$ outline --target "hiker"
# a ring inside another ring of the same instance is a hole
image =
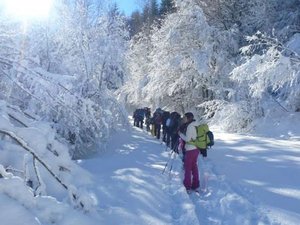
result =
[[[133,113],[133,124],[134,126],[138,126],[137,123],[138,123],[137,120],[137,108]]]
[[[134,126],[141,127],[139,128],[143,129],[144,115],[145,115],[144,110],[145,109],[136,109],[134,112],[133,116],[134,120]]]
[[[180,138],[178,134],[178,154],[182,153],[182,162],[184,162],[185,154],[186,150],[185,149],[185,141],[181,138]],[[186,135],[187,127],[190,123],[191,122],[186,122],[188,121],[184,118],[180,118],[178,132],[180,132],[184,134],[185,135]]]
[[[166,143],[167,131],[167,125],[166,123],[167,121],[170,117],[170,112],[166,111],[163,111],[162,116],[162,132],[163,136],[162,141]]]
[[[145,112],[146,122],[145,120],[146,125],[146,129],[149,133],[150,129],[151,119],[151,109],[147,107],[144,108]]]
[[[193,113],[189,112],[184,114],[184,122],[187,126],[186,130],[186,134],[185,134],[181,131],[179,131],[179,135],[182,140],[185,141],[185,147],[184,170],[185,170],[183,183],[188,193],[191,193],[192,190],[199,191],[200,184],[199,183],[199,174],[197,162],[198,158],[199,152],[198,148],[194,145],[189,143],[197,138],[197,132],[195,127],[198,125],[194,118],[194,117]]]
[[[153,120],[154,134],[152,134],[158,138],[156,139],[160,139],[160,135],[162,122],[162,115],[163,111],[159,108],[157,108],[153,115]]]
[[[178,129],[180,125],[180,122],[181,118],[180,114],[176,112],[172,112],[170,115],[170,116],[166,122],[167,129],[166,130],[166,144],[172,149],[176,151],[177,150],[178,138]]]

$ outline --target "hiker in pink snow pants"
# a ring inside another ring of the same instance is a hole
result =
[[[179,131],[179,136],[186,142],[185,147],[184,170],[185,170],[184,175],[184,179],[183,183],[188,193],[192,190],[194,190],[198,191],[200,186],[199,181],[199,175],[197,161],[199,153],[199,151],[196,146],[193,145],[189,143],[191,141],[196,139],[197,137],[197,132],[195,127],[198,125],[194,119],[194,115],[190,112],[188,112],[187,114],[186,112],[184,119],[187,124],[188,124],[186,132],[186,135]]]

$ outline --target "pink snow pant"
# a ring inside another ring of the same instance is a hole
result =
[[[186,151],[184,161],[184,167],[185,171],[183,184],[187,190],[200,188],[199,187],[199,175],[197,163],[197,159],[199,154],[199,150],[197,149],[192,150]]]

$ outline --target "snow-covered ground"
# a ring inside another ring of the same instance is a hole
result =
[[[133,127],[132,131],[125,130],[117,134],[113,138],[108,152],[96,158],[82,162],[82,166],[94,175],[94,189],[99,201],[98,217],[102,224],[198,224],[206,225],[215,224],[242,225],[265,224],[300,225],[300,182],[298,178],[300,170],[300,141],[291,141],[268,138],[255,137],[215,132],[216,144],[209,152],[207,159],[199,158],[199,165],[201,173],[201,183],[202,189],[208,189],[199,195],[193,194],[189,196],[182,185],[182,163],[179,156],[171,155],[165,146],[145,132]],[[167,168],[163,174],[164,169],[167,162]]]
[[[208,225],[300,225],[300,144],[297,139],[289,140],[283,140],[267,137],[258,137],[224,133],[214,130],[216,140],[216,144],[208,153],[208,158],[204,159],[200,157],[198,162],[201,175],[201,185],[203,192],[199,195],[195,193],[188,195],[182,184],[183,171],[181,157],[171,153],[164,145],[144,131],[134,127],[129,130],[122,130],[116,133],[111,139],[108,150],[91,159],[79,161],[79,165],[90,174],[92,181],[88,184],[87,189],[90,193],[94,193],[99,203],[91,212],[83,213],[78,209],[74,209],[65,203],[59,203],[53,198],[32,197],[26,189],[15,191],[7,190],[14,188],[12,181],[9,181],[9,186],[5,186],[6,179],[0,179],[0,209],[1,225],[54,224],[64,225],[133,224]],[[16,187],[18,182],[23,182],[19,179],[15,179]]]

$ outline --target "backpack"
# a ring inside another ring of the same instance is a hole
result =
[[[166,123],[166,126],[170,128],[171,129],[176,128],[178,125],[178,115],[180,119],[180,115],[176,112],[172,112],[169,117]]]
[[[170,118],[169,117],[166,121],[166,125],[167,127],[171,127],[173,124],[173,120]]]
[[[162,114],[162,122],[165,126],[166,124],[166,122],[170,116],[170,112],[164,111]]]
[[[207,147],[210,147],[214,145],[214,136],[212,132],[209,129],[207,124],[202,124],[195,127],[197,132],[197,136],[195,140],[189,141],[188,143],[196,146],[197,148],[202,149],[207,149]]]
[[[161,114],[156,112],[154,116],[154,123],[157,124],[162,124],[162,115]]]
[[[214,144],[214,135],[212,131],[208,131],[207,134],[207,140],[208,138],[209,142],[207,142],[207,146],[211,148]]]
[[[136,114],[137,119],[139,120],[143,120],[144,118],[144,110],[142,109],[137,109]]]

